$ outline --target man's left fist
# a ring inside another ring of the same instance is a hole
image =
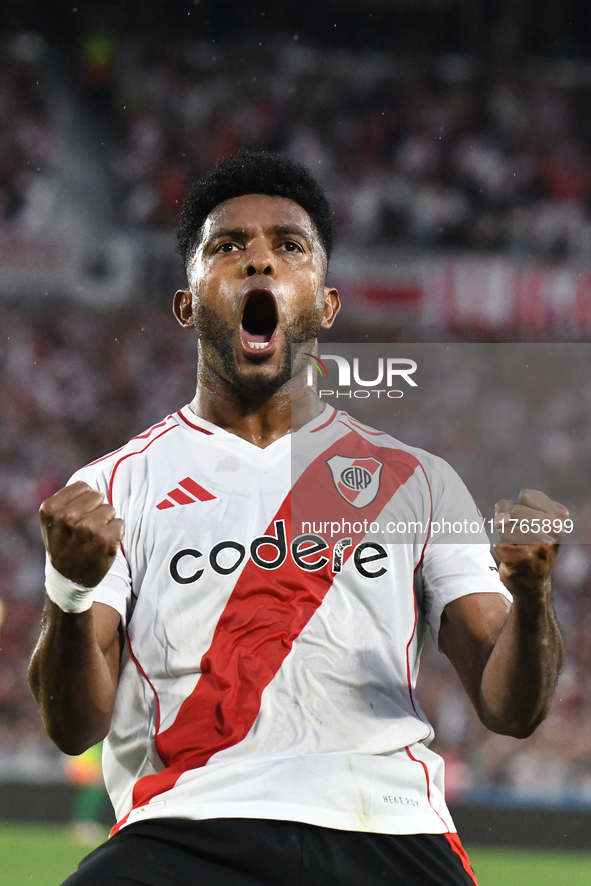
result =
[[[499,541],[494,546],[494,552],[500,563],[500,576],[503,582],[514,595],[549,592],[549,576],[561,542],[566,534],[572,531],[572,525],[567,508],[538,490],[522,490],[517,501],[501,500],[495,507],[495,525],[499,533]]]
[[[539,543],[560,544],[565,534],[572,531],[572,525],[567,508],[561,504],[552,500],[545,493],[535,490],[522,490],[517,501],[501,500],[495,505],[495,526],[499,533],[499,541],[514,544],[534,544]]]

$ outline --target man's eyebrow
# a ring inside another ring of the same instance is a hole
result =
[[[271,228],[271,230],[275,235],[284,236],[295,235],[300,237],[310,244],[311,240],[310,234],[304,229],[297,225],[293,224],[287,225],[276,225]]]
[[[231,239],[236,239],[240,240],[246,238],[248,235],[248,231],[243,228],[220,228],[222,229],[213,230],[207,239],[206,243],[211,243],[221,238],[228,237]]]

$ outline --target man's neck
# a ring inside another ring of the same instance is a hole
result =
[[[230,382],[218,377],[212,385],[210,380],[198,376],[196,393],[190,407],[196,415],[261,448],[265,448],[276,440],[299,428],[319,415],[324,407],[315,389],[293,379],[271,395],[261,396],[247,395],[237,390]]]

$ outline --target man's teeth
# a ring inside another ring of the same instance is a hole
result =
[[[250,348],[255,349],[264,349],[268,344],[268,342],[257,342],[249,341],[247,342]]]

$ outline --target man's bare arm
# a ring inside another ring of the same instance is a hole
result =
[[[79,614],[65,613],[48,599],[43,614],[41,634],[32,658],[29,670],[29,683],[41,710],[48,735],[62,751],[68,754],[79,754],[104,738],[109,729],[118,681],[121,645],[119,632],[120,616],[113,608],[97,602],[87,611]]]
[[[109,728],[117,689],[121,647],[119,614],[112,608],[99,603],[82,612],[65,612],[48,598],[44,612],[41,634],[30,665],[29,682],[40,707],[48,733],[62,751],[77,755],[106,736]],[[114,509],[103,502],[104,496],[84,483],[76,483],[61,490],[43,504],[41,510],[42,532],[52,563],[61,575],[85,587],[94,587],[100,582],[112,564],[123,534],[123,522],[115,517]]]
[[[513,605],[495,594],[473,594],[454,601],[444,609],[440,634],[440,647],[454,665],[481,720],[492,731],[521,738],[531,734],[547,714],[563,660],[563,647],[551,600],[551,571],[559,546],[552,543],[530,544],[498,543],[495,552],[500,561],[500,577],[513,596]],[[530,512],[568,515],[565,509],[539,492],[522,492],[518,503],[501,502],[498,514],[508,513],[514,505],[520,515]]]

